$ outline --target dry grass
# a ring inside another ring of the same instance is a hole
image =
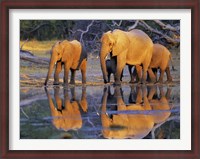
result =
[[[21,49],[26,50],[32,52],[34,55],[39,56],[46,57],[48,56],[49,58],[49,53],[52,47],[56,42],[57,41],[40,41],[32,40],[34,41],[29,41],[25,43],[25,44],[24,43],[24,42],[25,41],[20,41],[20,49],[23,44],[25,45],[23,46],[23,48]]]

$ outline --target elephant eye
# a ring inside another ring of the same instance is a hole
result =
[[[109,47],[112,47],[113,45],[113,43],[111,41],[109,44]]]

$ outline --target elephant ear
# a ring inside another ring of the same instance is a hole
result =
[[[130,41],[129,40],[128,36],[127,36],[126,32],[119,30],[117,30],[113,32],[113,36],[115,40],[115,42],[112,49],[112,56],[116,56],[125,51],[128,49]]]
[[[70,50],[69,49],[69,45],[70,45],[69,41],[65,40],[59,44],[59,47],[62,58],[62,61],[66,61],[67,59],[66,60],[67,57],[65,53],[65,52],[69,52]]]

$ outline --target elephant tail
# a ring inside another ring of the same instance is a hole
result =
[[[173,71],[177,71],[176,70],[173,63],[171,53],[169,56],[171,62],[172,68]]]

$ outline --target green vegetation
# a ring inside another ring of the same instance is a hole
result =
[[[20,40],[22,41],[26,40],[31,41],[55,41],[67,39],[68,40],[73,40],[75,39],[81,42],[82,44],[89,53],[94,53],[98,54],[100,46],[100,41],[102,34],[110,30],[112,31],[116,29],[120,29],[126,31],[133,29],[133,28],[142,30],[148,34],[154,42],[162,44],[169,47],[175,46],[179,46],[180,26],[180,20],[167,20],[163,21],[157,20],[144,20],[146,21],[140,20],[20,20]],[[36,50],[38,49],[32,46],[34,50],[38,51]],[[29,50],[33,50],[30,47]],[[48,45],[45,47],[49,47]]]

